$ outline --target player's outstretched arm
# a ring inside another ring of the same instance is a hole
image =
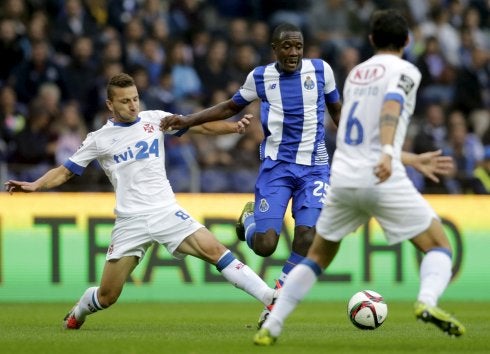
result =
[[[223,120],[231,117],[240,112],[244,107],[239,106],[230,99],[228,100],[206,109],[196,113],[191,114],[187,116],[177,115],[170,115],[161,119],[160,124],[160,130],[164,131],[173,130],[178,130],[193,126],[199,125],[208,122]]]
[[[61,166],[52,169],[47,172],[40,178],[33,182],[10,180],[4,183],[5,190],[11,194],[14,192],[23,192],[27,193],[54,188],[64,183],[70,179],[74,174],[65,167],[61,165]]]
[[[453,173],[455,167],[453,158],[449,156],[442,156],[442,150],[439,150],[416,154],[403,151],[401,156],[401,160],[403,164],[411,166],[428,178],[437,183],[440,181],[437,175],[441,175],[445,176]]]
[[[245,114],[240,120],[236,122],[224,121],[218,121],[205,123],[201,125],[194,126],[189,129],[190,132],[195,133],[207,135],[220,135],[237,133],[240,134],[244,134],[248,128],[250,124],[251,119],[253,119],[253,114]]]

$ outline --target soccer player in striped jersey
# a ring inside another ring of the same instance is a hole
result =
[[[459,336],[465,333],[465,328],[457,319],[437,306],[438,300],[448,285],[452,275],[451,246],[440,221],[435,212],[411,183],[402,164],[402,155],[401,151],[410,117],[414,110],[416,94],[422,76],[414,65],[402,59],[403,49],[408,43],[408,26],[404,18],[395,10],[376,11],[371,20],[370,40],[376,52],[373,57],[355,67],[348,75],[343,93],[344,103],[337,136],[337,145],[332,164],[331,186],[323,209],[316,224],[316,235],[305,259],[291,271],[269,316],[254,338],[254,344],[267,346],[272,345],[280,334],[286,319],[315,283],[318,277],[332,262],[344,237],[374,217],[382,227],[389,244],[395,244],[407,240],[425,254],[420,267],[420,289],[414,309],[415,317],[426,322],[431,322],[450,335]]]
[[[165,167],[163,134],[159,129],[160,119],[170,113],[162,111],[139,111],[139,97],[133,78],[126,74],[122,73],[112,77],[107,87],[107,106],[113,115],[102,128],[88,135],[79,149],[62,165],[51,170],[34,182],[9,180],[4,184],[7,192],[34,192],[57,187],[76,175],[81,175],[88,164],[96,158],[114,186],[116,201],[115,210],[116,218],[107,255],[100,286],[88,288],[77,303],[64,318],[64,327],[68,329],[79,329],[88,315],[104,309],[114,304],[121,294],[125,282],[153,242],[161,244],[176,258],[180,259],[187,255],[192,255],[214,265],[229,282],[256,298],[265,305],[271,305],[278,293],[271,288],[247,266],[241,262],[207,229],[188,214],[177,202],[166,175]],[[193,132],[209,134],[243,133],[251,118],[247,115],[238,122],[214,122],[191,128]],[[168,133],[179,135],[185,133],[185,129]]]
[[[265,257],[270,256],[276,250],[288,203],[292,200],[292,215],[295,221],[292,251],[284,265],[276,286],[281,286],[289,271],[304,258],[313,238],[314,226],[322,208],[329,184],[329,159],[325,144],[325,110],[337,125],[340,117],[341,105],[332,69],[326,62],[320,59],[303,59],[303,50],[304,42],[302,33],[296,26],[289,24],[281,24],[273,30],[271,46],[276,56],[276,62],[255,68],[248,76],[242,86],[231,99],[199,112],[185,116],[171,116],[162,120],[161,129],[182,128],[215,120],[226,119],[236,114],[253,101],[259,99],[261,103],[261,121],[264,137],[260,147],[261,165],[255,187],[255,202],[247,203],[237,223],[237,235],[240,240],[245,241],[256,254]],[[259,327],[270,310],[265,308],[259,319]]]

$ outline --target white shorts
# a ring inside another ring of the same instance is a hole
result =
[[[171,255],[181,260],[185,255],[178,252],[176,250],[183,240],[204,226],[191,217],[185,210],[176,203],[166,209],[156,213],[126,217],[116,216],[115,224],[112,232],[111,241],[106,257],[107,260],[116,259],[127,256],[137,256],[141,260],[149,246],[156,242],[164,246]]]
[[[337,242],[374,217],[379,223],[384,231],[388,244],[394,244],[414,237],[428,229],[433,219],[439,219],[434,210],[408,179],[385,185],[381,184],[370,188],[340,188],[331,187],[324,206],[317,222],[316,230],[324,239]]]

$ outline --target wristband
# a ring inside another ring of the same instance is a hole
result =
[[[392,159],[394,156],[394,150],[393,145],[386,144],[382,146],[382,152],[387,155],[389,155]]]

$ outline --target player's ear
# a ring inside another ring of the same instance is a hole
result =
[[[111,100],[107,99],[106,98],[106,102],[105,100],[107,108],[112,112],[113,112],[113,104]]]

